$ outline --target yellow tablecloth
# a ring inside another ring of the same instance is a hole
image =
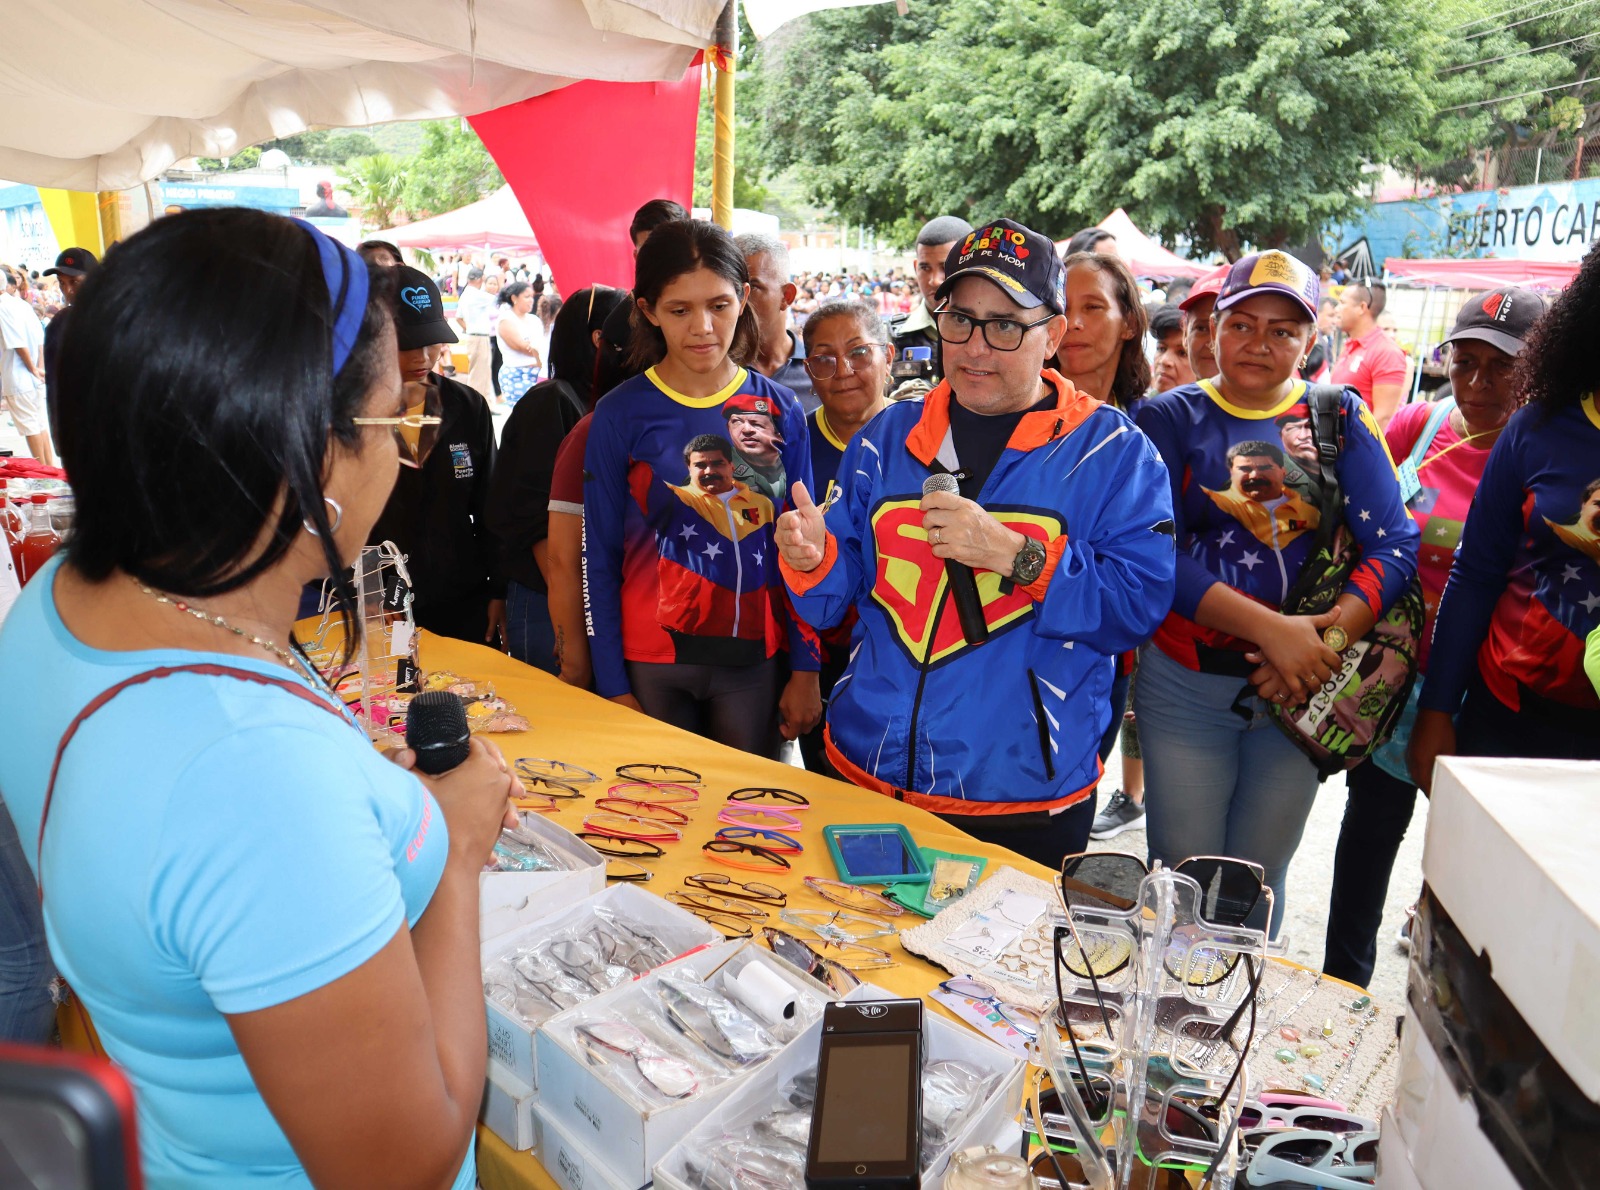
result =
[[[1005,849],[981,843],[930,814],[860,788],[715,744],[568,685],[487,648],[423,633],[419,657],[425,670],[449,670],[469,679],[488,680],[532,724],[530,732],[492,736],[509,758],[540,757],[578,764],[616,782],[615,767],[632,762],[674,763],[700,772],[703,778],[701,802],[684,808],[692,818],[681,843],[666,845],[666,855],[646,864],[655,877],[642,887],[662,895],[683,886],[683,876],[709,870],[772,883],[787,891],[791,908],[832,908],[802,884],[803,875],[837,876],[821,835],[828,824],[902,822],[920,845],[988,858],[987,877],[1003,863],[1050,881],[1054,873]],[[747,785],[774,785],[800,792],[811,800],[811,809],[800,813],[805,854],[791,857],[792,871],[763,877],[708,862],[699,849],[717,830],[716,816],[730,790]],[[514,1190],[555,1185],[534,1157],[511,1149],[485,1129],[479,1128],[479,1177],[486,1190]],[[922,997],[948,975],[928,962],[901,950],[893,939],[874,941],[897,953],[899,966],[869,973],[872,982],[907,997]],[[551,820],[575,832],[594,795],[584,801],[567,803]],[[923,920],[907,914],[907,925]]]

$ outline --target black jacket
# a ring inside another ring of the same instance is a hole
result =
[[[574,389],[563,380],[548,380],[533,386],[516,404],[502,428],[500,448],[489,489],[487,524],[495,543],[500,571],[509,579],[540,593],[547,593],[546,582],[533,557],[533,546],[548,535],[548,506],[555,457],[563,439],[586,411]]]
[[[392,493],[369,538],[370,543],[392,540],[406,556],[413,587],[415,611],[420,621],[430,607],[459,601],[503,598],[505,588],[485,521],[485,513],[496,452],[492,415],[486,400],[472,388],[452,378],[432,375],[442,420],[434,446],[419,469],[402,467]],[[431,393],[428,413],[434,413]]]

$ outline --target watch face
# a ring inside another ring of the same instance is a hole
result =
[[[1335,625],[1326,629],[1323,635],[1324,642],[1328,647],[1336,652],[1342,652],[1348,645],[1348,635],[1344,629]]]
[[[1019,552],[1013,564],[1014,579],[1025,586],[1035,581],[1042,572],[1046,559],[1045,551],[1037,542],[1030,540]]]

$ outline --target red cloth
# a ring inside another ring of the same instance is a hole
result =
[[[692,201],[696,127],[702,75],[699,56],[677,83],[619,83],[588,80],[468,118],[521,203],[561,292],[570,294],[597,282],[629,290],[633,281],[632,246],[627,232],[635,210],[653,197],[674,199],[688,209]]]
[[[1329,382],[1334,384],[1352,386],[1358,391],[1368,406],[1372,406],[1374,388],[1379,385],[1404,385],[1407,368],[1407,356],[1381,328],[1375,326],[1367,335],[1347,340],[1344,351],[1333,367]]]
[[[15,457],[0,460],[0,479],[51,479],[66,480],[67,476],[65,471],[58,467],[47,466],[32,458],[22,457]]]

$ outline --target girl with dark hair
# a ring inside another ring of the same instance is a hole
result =
[[[11,709],[0,777],[34,872],[55,960],[92,1016],[107,1051],[136,1083],[145,1183],[152,1186],[319,1185],[474,1186],[473,1134],[485,1073],[485,1032],[477,951],[478,875],[496,839],[514,784],[496,750],[475,739],[468,760],[445,777],[422,777],[380,756],[293,640],[301,587],[331,577],[351,642],[354,593],[346,576],[396,479],[406,426],[391,311],[395,279],[305,224],[253,211],[218,209],[165,217],[121,244],[84,287],[57,376],[78,508],[68,545],[20,596],[0,633],[0,665],[31,677],[29,697]],[[114,836],[106,832],[107,781],[121,792]],[[381,1008],[383,1043],[373,1044],[373,1006]]]
[[[514,406],[537,381],[544,364],[540,344],[543,338],[537,318],[532,315],[535,300],[531,284],[519,281],[504,286],[499,293],[500,313],[496,328],[496,337],[502,360],[499,375],[500,393],[507,403]]]
[[[1590,248],[1574,281],[1535,326],[1517,363],[1516,387],[1527,406],[1512,415],[1488,457],[1438,609],[1429,665],[1408,754],[1409,770],[1425,793],[1431,791],[1436,757],[1453,754],[1600,760],[1600,698],[1583,671],[1585,640],[1600,624],[1600,524],[1595,523],[1594,484],[1600,477],[1600,365],[1590,344],[1600,312],[1600,247]]]
[[[1065,259],[1067,332],[1055,361],[1057,369],[1080,390],[1102,401],[1110,401],[1126,411],[1147,394],[1152,376],[1143,347],[1148,321],[1135,277],[1117,256],[1087,251],[1071,254]]]
[[[728,233],[708,222],[684,220],[662,224],[651,233],[636,258],[632,355],[647,370],[620,385],[597,405],[585,456],[584,502],[586,594],[594,678],[598,693],[745,751],[775,755],[779,731],[791,739],[813,727],[821,714],[816,637],[787,612],[773,541],[774,521],[788,505],[790,484],[812,480],[809,439],[803,410],[791,391],[742,366],[759,342],[744,256]],[[732,440],[727,452],[684,451],[708,433]],[[787,633],[792,677],[783,683],[779,657]]]
[[[507,578],[507,650],[515,659],[557,675],[563,673],[562,655],[583,632],[580,569],[581,541],[581,475],[574,526],[564,535],[557,532],[552,501],[552,482],[557,456],[575,425],[585,424],[594,399],[595,338],[609,313],[623,300],[622,292],[599,285],[579,292],[558,311],[550,333],[549,364],[556,377],[533,385],[517,404],[503,426],[485,514]],[[558,625],[553,617],[552,602],[577,611]]]

